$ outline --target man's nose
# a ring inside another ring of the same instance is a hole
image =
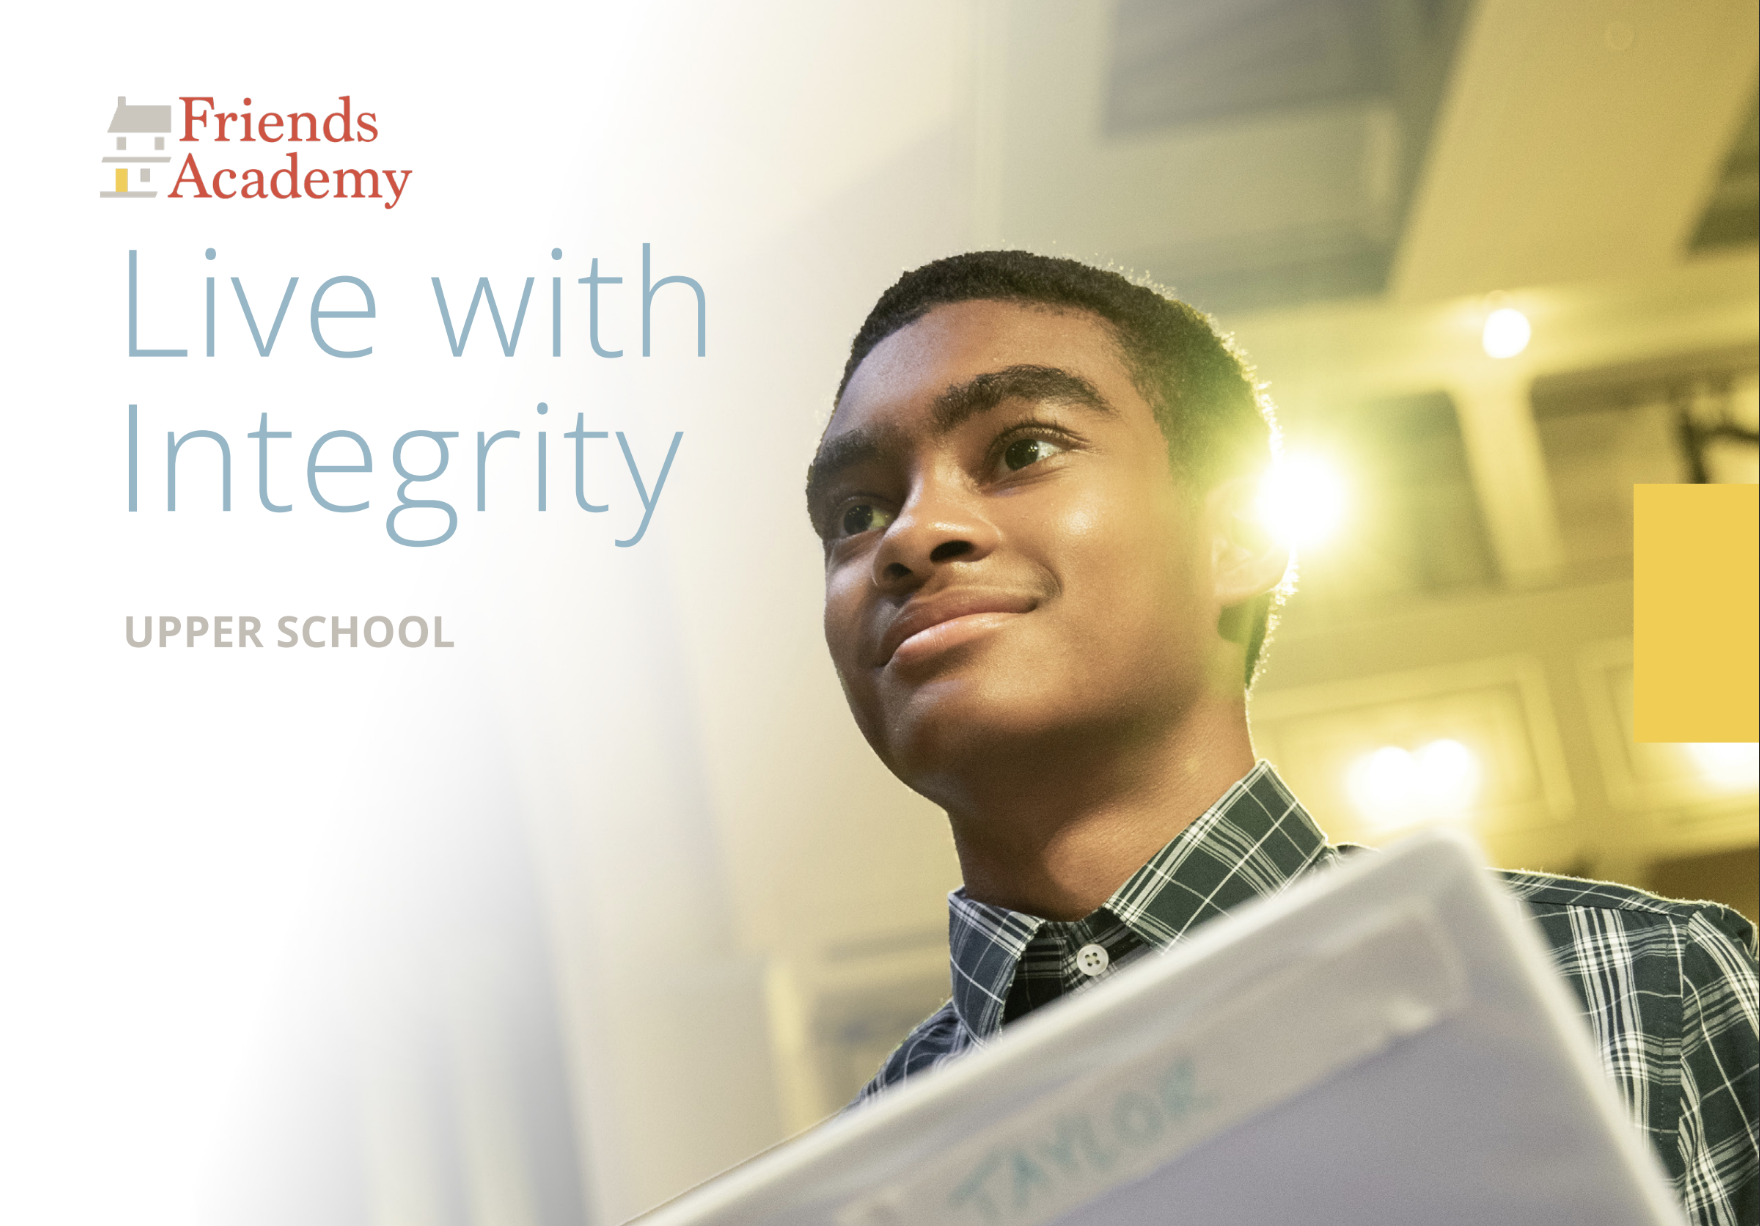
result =
[[[911,587],[925,582],[936,569],[956,561],[975,562],[995,549],[999,534],[986,512],[983,496],[960,481],[930,476],[918,482],[893,522],[887,526],[874,559],[874,583],[888,587]]]

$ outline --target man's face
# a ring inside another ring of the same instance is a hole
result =
[[[1105,324],[1096,315],[977,300],[938,308],[876,346],[855,372],[832,418],[809,481],[813,519],[826,543],[825,635],[855,717],[871,745],[902,779],[935,799],[952,800],[960,777],[978,761],[1031,756],[1035,745],[1067,751],[1089,736],[1113,745],[1153,735],[1186,708],[1201,687],[1217,634],[1201,505],[1173,481],[1164,437]]]

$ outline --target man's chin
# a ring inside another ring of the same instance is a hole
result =
[[[878,737],[868,737],[878,753],[904,782],[915,787],[914,779],[949,776],[982,769],[999,757],[1009,758],[1058,733],[1064,721],[1055,715],[1062,705],[1051,701],[1047,695],[1022,692],[1000,693],[952,677],[912,688],[911,694],[883,714]]]

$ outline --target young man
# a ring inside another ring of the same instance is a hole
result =
[[[833,416],[808,475],[809,512],[826,548],[826,639],[857,724],[893,773],[947,811],[966,884],[950,896],[952,998],[888,1058],[864,1099],[992,1039],[1003,1026],[1177,942],[1202,923],[1341,857],[1250,742],[1245,699],[1289,556],[1256,523],[1252,502],[1271,453],[1269,414],[1243,361],[1195,310],[1107,271],[1019,252],[983,252],[938,261],[906,275],[881,297],[854,341]],[[1698,1223],[1754,1222],[1756,1210],[1757,1009],[1753,927],[1726,907],[1665,901],[1624,887],[1523,873],[1503,874],[1538,919],[1559,968],[1584,1002],[1606,1066]]]

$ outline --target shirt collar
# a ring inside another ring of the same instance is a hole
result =
[[[1104,908],[1157,950],[1169,947],[1198,925],[1256,897],[1276,893],[1311,866],[1331,858],[1326,837],[1267,762],[1262,761],[1141,867],[1109,898]],[[989,1039],[1000,1027],[1005,1003],[1023,950],[1047,920],[967,898],[963,887],[949,894],[952,1004],[961,1022],[979,1040]]]

